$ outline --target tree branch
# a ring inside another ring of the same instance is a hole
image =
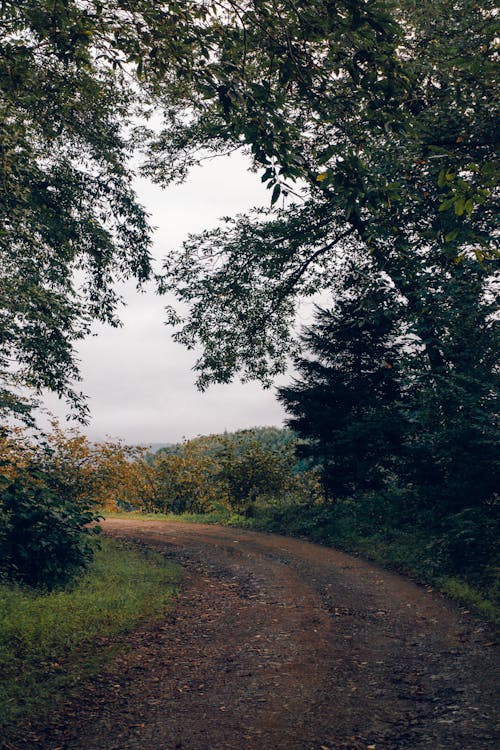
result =
[[[354,233],[355,229],[354,227],[350,227],[350,228],[339,234],[333,240],[317,250],[308,258],[304,261],[297,271],[293,274],[289,278],[285,286],[271,307],[271,313],[276,311],[282,302],[302,277],[312,263],[320,257],[331,250],[337,243]]]

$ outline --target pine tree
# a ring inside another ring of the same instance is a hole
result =
[[[330,498],[380,486],[391,463],[395,445],[400,442],[404,420],[400,412],[400,389],[396,375],[400,345],[397,339],[397,303],[390,288],[381,284],[361,284],[356,273],[352,273],[338,302],[332,310],[318,309],[315,322],[302,336],[302,343],[308,353],[295,359],[295,366],[300,375],[291,386],[279,389],[278,396],[290,415],[287,424],[308,442],[304,452],[322,464],[325,494]]]

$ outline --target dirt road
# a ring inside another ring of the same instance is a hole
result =
[[[79,698],[42,726],[34,727],[25,742],[12,747],[63,750],[343,750],[484,750],[500,746],[494,729],[495,647],[490,629],[449,601],[399,576],[342,553],[300,541],[277,536],[202,525],[113,519],[105,522],[105,529],[110,535],[138,539],[186,565],[185,587],[176,605],[162,624],[130,635],[130,651],[120,657],[115,670],[94,681]]]

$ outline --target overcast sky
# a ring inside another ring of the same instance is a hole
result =
[[[171,340],[170,331],[164,324],[164,301],[152,291],[139,295],[130,284],[123,291],[127,304],[121,313],[123,328],[96,327],[96,336],[88,338],[78,346],[83,378],[81,388],[89,397],[91,420],[85,431],[91,439],[99,440],[108,435],[136,443],[172,442],[197,435],[261,425],[281,425],[283,412],[272,390],[264,390],[256,383],[213,386],[204,393],[196,391],[192,369],[196,356]],[[140,200],[152,215],[151,219],[156,228],[153,252],[158,262],[186,239],[188,233],[213,227],[221,216],[233,215],[254,206],[269,204],[269,194],[261,184],[259,176],[248,171],[248,162],[241,154],[213,160],[194,170],[186,183],[163,190],[144,180],[138,180],[136,187]],[[64,417],[66,410],[63,403],[50,395],[45,398],[45,406],[57,416]]]

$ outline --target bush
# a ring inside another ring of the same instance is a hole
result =
[[[9,579],[33,586],[51,589],[68,581],[78,572],[86,567],[92,558],[93,552],[92,537],[99,531],[99,527],[88,525],[99,519],[92,508],[82,502],[69,501],[58,496],[45,484],[42,472],[38,468],[30,466],[19,472],[0,492],[0,568]]]
[[[435,541],[435,554],[443,560],[443,568],[446,572],[467,576],[470,580],[485,579],[489,580],[494,578],[498,563],[498,550],[497,543],[499,532],[498,503],[494,501],[480,508],[467,508],[458,513],[448,515],[443,519],[442,528]]]

